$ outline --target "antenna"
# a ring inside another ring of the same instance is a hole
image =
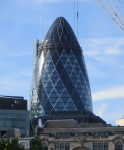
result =
[[[74,34],[75,32],[75,0],[74,1]]]
[[[43,17],[41,15],[41,42],[42,40],[43,28],[42,23],[43,25]]]

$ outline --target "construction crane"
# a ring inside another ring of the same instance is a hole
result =
[[[110,17],[117,25],[124,33],[124,16],[123,15],[113,1],[114,0],[95,0],[103,9]]]

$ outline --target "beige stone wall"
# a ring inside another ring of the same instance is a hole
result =
[[[99,137],[89,136],[87,137],[83,135],[79,135],[78,137],[72,136],[70,138],[64,137],[66,138],[61,137],[57,138],[56,136],[52,137],[49,137],[49,134],[45,135],[45,134],[40,136],[41,139],[46,139],[45,141],[48,145],[49,150],[51,149],[49,148],[53,148],[55,150],[55,143],[65,143],[63,144],[68,143],[70,144],[70,150],[74,150],[73,149],[78,147],[82,147],[82,145],[87,148],[89,149],[87,150],[93,150],[93,143],[103,143],[108,142],[108,150],[115,150],[115,143],[119,141],[124,145],[124,135],[122,134],[117,134],[117,133],[113,135],[109,135],[108,137]],[[57,130],[56,131],[57,132],[75,132],[76,131],[72,129],[68,130],[66,128],[66,131],[65,130],[65,129]],[[49,130],[50,134],[52,132],[53,132],[55,136],[55,131],[52,131],[51,129],[51,132]],[[124,146],[123,145],[123,150],[124,150]],[[79,130],[78,131],[79,133]]]
[[[124,119],[115,119],[115,126],[121,125],[119,126],[124,126]]]

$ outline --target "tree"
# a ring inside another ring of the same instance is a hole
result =
[[[14,138],[11,142],[8,137],[7,139],[2,138],[0,141],[0,150],[25,150],[23,145],[19,144],[18,141],[19,141],[18,138]]]
[[[44,148],[42,146],[42,141],[38,136],[34,136],[36,137],[31,140],[32,148],[29,149],[31,150],[44,150]],[[46,147],[45,150],[48,150],[48,147]]]

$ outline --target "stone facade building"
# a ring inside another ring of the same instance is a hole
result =
[[[123,150],[124,148],[124,126],[113,126],[109,124],[103,124],[99,123],[91,124],[93,123],[87,124],[77,124],[77,122],[76,121],[72,119],[73,120],[48,120],[44,126],[44,128],[37,128],[37,135],[43,140],[43,144],[48,146],[48,150],[49,150],[52,148],[55,150]]]

